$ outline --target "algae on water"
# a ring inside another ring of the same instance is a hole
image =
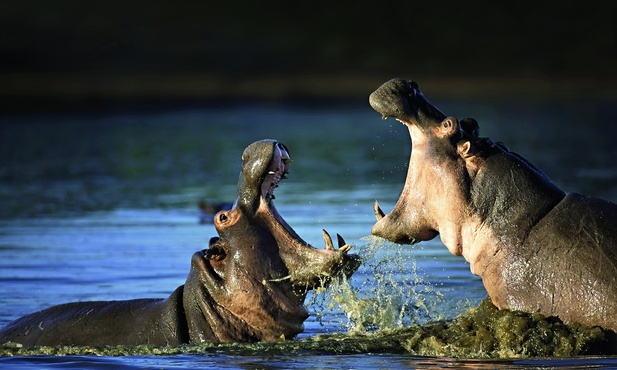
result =
[[[557,318],[508,310],[498,310],[487,297],[477,308],[473,308],[450,321],[435,322],[416,328],[414,333],[406,342],[405,349],[412,354],[427,356],[438,356],[480,358],[560,357],[567,357],[583,355],[607,355],[617,353],[617,341],[613,332],[597,327],[589,327],[577,324],[567,325]]]

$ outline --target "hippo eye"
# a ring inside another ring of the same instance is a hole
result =
[[[223,223],[227,221],[228,217],[227,218],[226,214],[223,213],[219,215],[219,221]]]

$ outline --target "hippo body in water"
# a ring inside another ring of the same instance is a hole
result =
[[[404,188],[391,214],[385,215],[376,202],[374,208],[377,221],[371,230],[373,234],[404,245],[432,239],[438,235],[452,254],[462,256],[469,262],[472,273],[480,276],[491,299],[498,308],[540,313],[549,316],[557,316],[565,321],[600,326],[617,331],[617,205],[607,201],[561,190],[543,173],[526,160],[503,145],[479,136],[479,126],[473,118],[460,120],[446,116],[424,97],[416,83],[400,79],[393,79],[383,84],[369,98],[370,105],[385,118],[393,117],[408,127],[412,143],[412,150]]]
[[[0,344],[11,341],[27,346],[54,345],[176,345],[185,343],[251,341],[273,341],[292,338],[303,330],[303,323],[309,315],[303,305],[308,290],[323,286],[335,275],[351,276],[360,265],[359,257],[345,253],[351,248],[339,236],[339,249],[335,250],[330,236],[324,231],[325,249],[315,249],[302,240],[277,212],[273,202],[273,191],[288,172],[290,160],[287,147],[273,140],[262,140],[248,146],[242,156],[243,164],[238,185],[237,197],[233,209],[219,212],[213,221],[219,236],[211,239],[209,248],[195,253],[192,257],[191,268],[186,283],[178,288],[166,299],[140,299],[124,301],[80,302],[59,305],[25,316],[10,323],[0,331]]]

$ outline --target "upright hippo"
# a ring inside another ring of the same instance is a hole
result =
[[[482,277],[484,285],[493,302],[498,308],[541,313],[548,316],[555,315],[566,321],[599,326],[617,331],[617,204],[576,193],[567,194],[556,186],[548,177],[526,160],[503,145],[479,136],[479,126],[473,118],[460,120],[446,116],[423,96],[416,82],[392,78],[369,96],[370,105],[385,118],[393,117],[408,127],[412,143],[412,150],[404,188],[391,214],[385,215],[376,202],[374,208],[377,221],[371,230],[373,234],[398,243],[412,243],[432,239],[438,235],[452,254],[463,256],[470,264],[471,272]]]
[[[273,341],[292,338],[301,332],[308,314],[303,304],[308,290],[327,284],[334,275],[343,274],[349,277],[361,265],[358,256],[346,254],[350,247],[339,236],[339,249],[335,250],[331,239],[324,229],[325,250],[315,249],[302,240],[278,213],[273,203],[273,191],[288,172],[290,158],[286,146],[273,140],[262,140],[248,146],[242,156],[243,166],[240,174],[236,199],[233,209],[219,212],[213,221],[219,236],[211,239],[209,248],[195,253],[192,257],[191,267],[186,283],[178,288],[166,299],[140,299],[124,301],[81,302],[59,305],[25,316],[10,323],[0,331],[0,344],[10,341],[28,346],[51,345],[176,345],[184,343],[250,341]]]

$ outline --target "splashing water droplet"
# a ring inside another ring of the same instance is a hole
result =
[[[339,313],[340,321],[339,326],[352,333],[362,333],[397,329],[414,324],[421,324],[438,318],[436,308],[443,295],[423,278],[413,257],[413,246],[395,244],[373,236],[362,238],[363,243],[356,246],[357,253],[362,256],[363,264],[350,280],[342,279],[333,281],[324,294],[313,294],[306,305],[314,309],[318,318],[325,319],[324,311],[334,311]]]

